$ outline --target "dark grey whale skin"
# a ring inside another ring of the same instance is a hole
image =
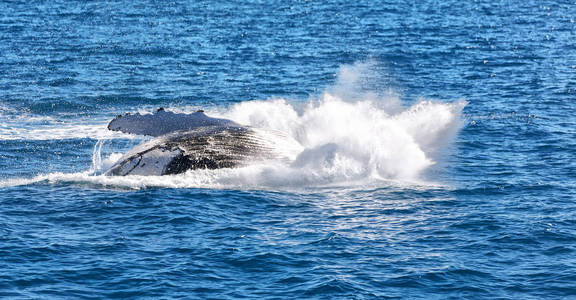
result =
[[[159,108],[152,114],[142,114],[138,113],[134,114],[127,113],[123,115],[119,115],[109,122],[107,129],[114,131],[120,131],[126,133],[152,136],[156,137],[177,131],[186,131],[201,127],[216,126],[243,127],[242,126],[230,120],[210,117],[204,114],[204,111],[200,110],[190,114],[182,113],[175,113]]]
[[[154,163],[146,154],[156,150],[161,153],[166,153],[170,158],[168,162],[162,169],[147,175],[167,175],[184,173],[189,170],[202,169],[214,169],[239,167],[253,161],[275,158],[273,152],[258,140],[252,129],[241,127],[209,126],[186,131],[181,131],[161,136],[138,146],[130,151],[105,173],[105,175],[116,176],[131,175],[146,164]]]
[[[201,111],[191,114],[177,114],[160,110],[154,114],[146,115],[139,114],[119,116],[110,122],[109,129],[130,133],[151,135],[156,137],[135,147],[129,151],[104,174],[110,176],[141,175],[168,175],[184,173],[189,170],[231,168],[242,166],[255,161],[277,158],[274,152],[256,133],[253,129],[238,124],[230,120],[211,118],[205,115]]]

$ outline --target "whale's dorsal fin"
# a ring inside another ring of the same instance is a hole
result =
[[[114,131],[119,131],[124,133],[145,135],[154,136],[160,136],[168,133],[177,131],[190,130],[201,127],[208,126],[228,126],[237,127],[241,126],[231,120],[208,117],[200,110],[191,114],[167,112],[162,108],[157,110],[154,114],[139,114],[141,113],[120,115],[113,119],[108,125],[108,129]]]

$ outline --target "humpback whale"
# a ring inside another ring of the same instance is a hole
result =
[[[120,115],[113,119],[108,125],[109,130],[132,134],[145,135],[153,138],[133,148],[126,153],[108,170],[103,173],[109,176],[142,175],[167,175],[184,173],[189,170],[231,168],[244,166],[254,162],[270,160],[289,161],[293,160],[300,145],[283,133],[271,130],[263,130],[241,125],[231,120],[208,117],[202,109],[190,114],[170,112],[160,108],[152,114],[130,114]]]

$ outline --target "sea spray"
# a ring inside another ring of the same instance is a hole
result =
[[[94,146],[92,156],[92,165],[88,173],[92,175],[100,175],[114,165],[114,163],[122,157],[122,153],[111,153],[103,159],[102,156],[102,149],[104,144],[110,140],[100,139],[102,140],[98,140]]]
[[[312,179],[306,184],[319,184],[372,178],[416,180],[423,170],[435,163],[436,154],[448,144],[461,126],[460,114],[466,102],[445,103],[423,100],[402,111],[390,113],[373,100],[349,102],[327,92],[320,99],[310,101],[301,114],[284,99],[245,102],[235,105],[225,116],[250,126],[270,128],[288,133],[300,144],[304,150],[289,167],[292,174],[298,177]]]

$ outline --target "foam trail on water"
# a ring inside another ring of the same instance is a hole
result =
[[[107,125],[109,121],[108,117],[104,118],[100,117],[95,119],[77,118],[76,119],[62,118],[62,116],[47,116],[37,115],[24,111],[18,111],[0,107],[0,140],[56,140],[85,138],[104,139],[112,139],[117,138],[134,139],[135,136],[107,130]]]
[[[292,143],[272,142],[276,147],[293,153],[291,162],[268,162],[235,169],[197,170],[178,175],[156,177],[144,176],[109,177],[98,175],[116,161],[122,154],[111,154],[102,160],[101,155],[103,143],[99,141],[94,148],[93,165],[89,172],[70,174],[51,174],[38,176],[35,181],[62,182],[89,182],[97,185],[134,188],[157,187],[187,188],[194,187],[219,188],[257,188],[304,187],[334,185],[354,185],[384,181],[419,182],[424,171],[434,165],[462,125],[461,113],[467,102],[459,101],[449,103],[422,98],[410,106],[403,106],[398,96],[391,93],[377,94],[365,88],[370,82],[372,63],[361,63],[342,67],[338,75],[337,84],[327,90],[317,98],[304,102],[292,102],[285,99],[273,99],[242,102],[209,115],[226,118],[255,128],[270,129],[282,132],[291,139]],[[174,111],[187,111],[189,107],[183,107]],[[0,186],[14,184],[0,181]],[[274,141],[275,136],[271,134],[268,138]]]

